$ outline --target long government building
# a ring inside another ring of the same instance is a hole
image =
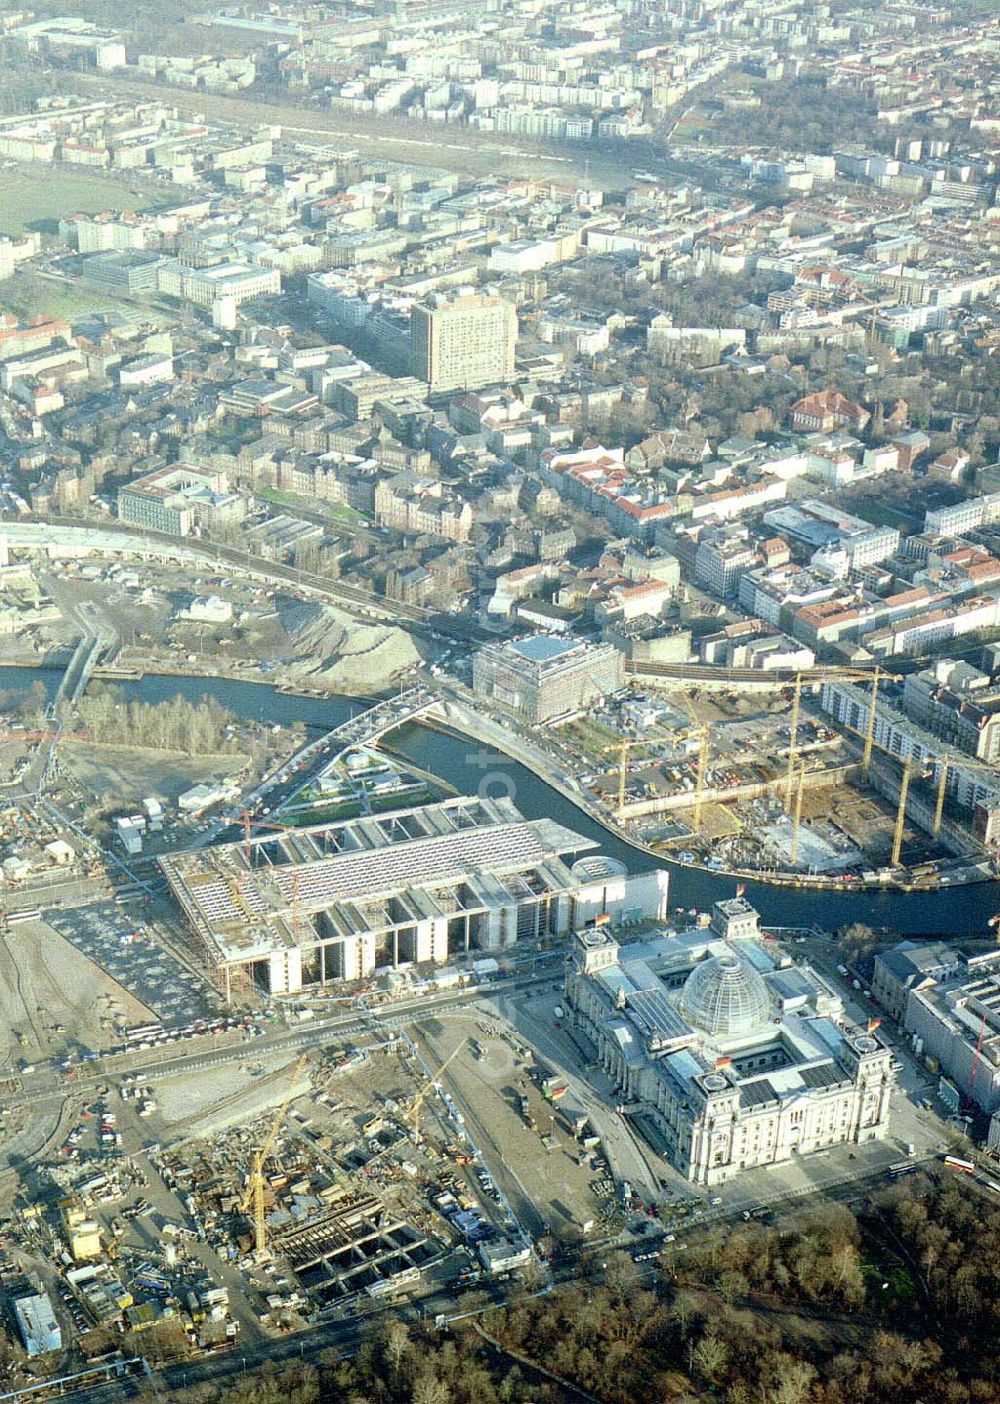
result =
[[[271,994],[295,994],[304,987],[369,977],[378,969],[423,962],[445,964],[451,956],[474,950],[493,952],[541,935],[565,935],[605,913],[617,919],[663,918],[667,906],[667,873],[662,869],[630,876],[620,863],[588,852],[595,842],[549,819],[526,820],[507,798],[458,797],[436,804],[253,837],[247,841],[173,854],[159,863],[184,914],[201,962],[224,979],[228,995],[234,976],[247,977]]]

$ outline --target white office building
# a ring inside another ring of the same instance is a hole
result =
[[[254,837],[249,841],[162,857],[160,862],[208,967],[221,972],[229,991],[235,971],[251,977],[274,994],[292,994],[307,986],[370,977],[376,969],[426,962],[442,965],[461,953],[502,951],[523,939],[563,935],[605,914],[626,924],[643,916],[659,920],[666,912],[668,877],[663,868],[635,876],[611,860],[574,860],[597,844],[550,819],[525,820],[509,799],[459,797],[437,804]]]

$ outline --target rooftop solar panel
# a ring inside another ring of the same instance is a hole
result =
[[[421,889],[459,886],[464,880],[482,882],[508,875],[529,875],[537,868],[547,879],[531,887],[563,886],[567,875],[559,856],[592,846],[590,841],[549,820],[487,823],[428,835],[428,823],[415,814],[361,822],[353,831],[371,845],[299,863],[247,869],[243,850],[238,844],[217,850],[210,858],[203,854],[179,855],[163,864],[173,883],[184,885],[191,900],[209,926],[219,931],[273,919],[297,904],[303,914],[327,909],[343,901],[363,901]],[[289,857],[317,850],[314,841],[296,833],[285,846]]]
[[[760,1078],[747,1083],[742,1083],[739,1088],[741,1104],[746,1107],[760,1106],[778,1100],[778,1095],[771,1083],[766,1078]]]
[[[799,1075],[806,1086],[817,1089],[829,1086],[833,1086],[848,1080],[848,1075],[833,1062],[804,1066],[797,1069]]]

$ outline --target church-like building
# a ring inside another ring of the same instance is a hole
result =
[[[773,1165],[838,1145],[884,1138],[888,1132],[893,1073],[891,1052],[871,1030],[847,1026],[840,994],[821,974],[784,956],[760,931],[758,914],[742,897],[716,904],[709,926],[620,944],[604,926],[577,932],[565,995],[576,1027],[596,1045],[599,1061],[620,1089],[620,1098],[651,1143],[687,1180],[708,1186],[719,1185],[744,1170]]]

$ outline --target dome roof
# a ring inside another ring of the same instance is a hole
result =
[[[770,997],[765,983],[760,974],[731,949],[723,954],[703,961],[697,965],[688,977],[680,996],[680,1010],[686,1020],[693,1026],[713,1037],[731,1037],[749,1034],[767,1024],[770,1017]]]
[[[574,862],[571,869],[573,876],[584,882],[593,882],[625,876],[628,870],[625,864],[618,860],[602,854],[585,856]]]

